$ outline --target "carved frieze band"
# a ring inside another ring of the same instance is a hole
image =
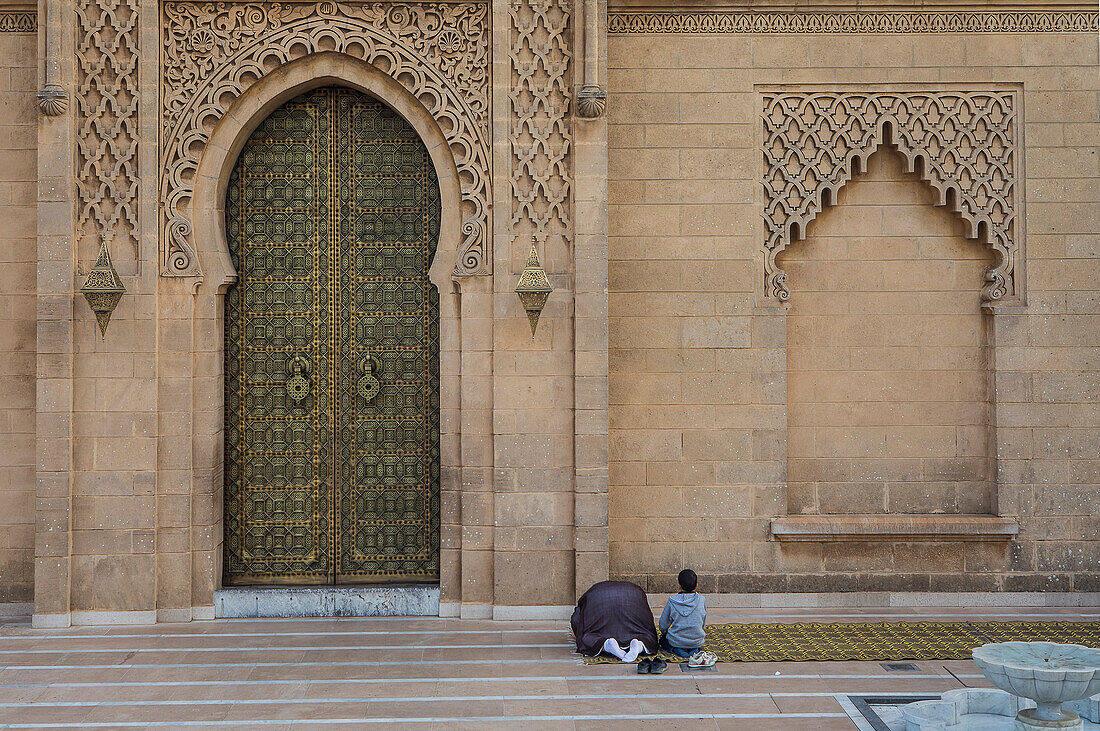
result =
[[[323,2],[315,3],[220,3],[181,1],[164,3],[164,49],[161,103],[163,145],[161,194],[164,205],[161,270],[164,276],[196,276],[201,274],[191,238],[192,180],[211,131],[237,97],[273,69],[309,52],[336,51],[371,63],[406,87],[438,122],[454,157],[462,194],[461,226],[462,244],[454,270],[456,275],[486,274],[490,272],[488,202],[490,198],[488,97],[489,73],[487,6],[483,3]]]
[[[523,244],[519,249],[525,253],[533,235],[542,243],[554,238],[569,243],[571,235],[571,196],[572,174],[570,157],[572,138],[569,115],[572,92],[570,32],[571,0],[512,0],[510,7],[511,32],[510,39],[511,87],[512,213],[512,240]]]
[[[138,189],[138,68],[140,60],[138,45],[139,0],[79,0],[76,5],[77,27],[76,68],[76,189],[78,201],[77,230],[80,236],[99,242],[103,234],[111,234],[118,244],[130,243],[136,252],[138,233],[137,199]]]
[[[1016,279],[1020,248],[1019,114],[1019,94],[1015,91],[939,91],[917,92],[778,91],[763,93],[764,274],[764,295],[782,300],[789,299],[785,273],[776,265],[776,256],[792,241],[805,237],[806,227],[828,202],[835,201],[837,191],[865,166],[866,160],[883,143],[893,143],[906,159],[909,172],[917,171],[939,193],[938,205],[951,205],[967,223],[970,238],[982,237],[997,253],[997,260],[987,271],[982,301],[992,302],[1021,293]]]
[[[1099,14],[1094,11],[983,12],[740,12],[624,12],[608,13],[608,34],[705,34],[728,33],[795,34],[866,33],[986,33],[1097,32]]]
[[[0,11],[0,32],[37,32],[37,14],[34,12],[20,11]]]

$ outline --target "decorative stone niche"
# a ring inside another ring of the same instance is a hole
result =
[[[856,90],[800,89],[786,88],[762,91],[763,225],[763,292],[766,299],[785,303],[790,297],[786,274],[776,262],[776,256],[792,243],[805,237],[808,224],[827,206],[835,202],[838,190],[865,168],[867,159],[884,143],[894,144],[906,159],[908,173],[916,172],[938,192],[938,204],[955,210],[968,225],[968,237],[982,239],[997,252],[997,260],[986,272],[982,296],[984,303],[1023,301],[1023,225],[1020,141],[1020,91],[1016,88],[1000,90],[932,90],[866,89]]]

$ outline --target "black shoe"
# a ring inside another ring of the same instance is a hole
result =
[[[651,661],[649,673],[654,674],[660,674],[666,671],[667,663],[662,659],[656,658]]]
[[[637,674],[646,674],[651,672],[651,661],[647,658],[640,661],[637,666]]]

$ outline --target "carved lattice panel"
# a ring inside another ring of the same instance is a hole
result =
[[[438,294],[427,278],[439,230],[440,205],[437,181],[426,148],[409,125],[384,104],[358,92],[334,87],[315,91],[280,108],[257,129],[242,152],[230,182],[227,204],[227,233],[239,280],[226,299],[226,579],[228,583],[298,583],[426,581],[438,579],[439,512],[438,397]]]
[[[572,95],[570,34],[572,3],[567,0],[517,0],[509,5],[511,28],[510,58],[512,67],[510,99],[512,114],[510,143],[513,156],[511,181],[513,196],[511,226],[514,240],[525,257],[532,234],[541,242],[563,243],[567,248],[572,240],[571,198],[572,174],[571,152],[572,138],[569,116]]]
[[[101,234],[110,233],[119,244],[137,251],[138,229],[137,199],[138,191],[138,69],[140,61],[138,33],[140,4],[134,0],[80,0],[75,6],[78,29],[76,52],[76,155],[77,231],[98,244]]]
[[[807,225],[852,177],[882,143],[893,143],[905,157],[909,172],[918,172],[939,193],[939,205],[951,205],[969,225],[968,237],[985,239],[997,254],[997,261],[986,271],[982,297],[987,303],[1022,295],[1022,278],[1018,276],[1022,262],[1019,132],[1019,94],[1015,91],[811,91],[783,90],[763,94],[764,232],[764,294],[782,300],[789,299],[785,275],[775,258],[790,242],[805,237]]]

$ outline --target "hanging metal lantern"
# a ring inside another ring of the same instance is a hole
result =
[[[547,275],[540,262],[535,245],[536,238],[532,235],[532,246],[524,269],[515,290],[527,315],[532,330],[532,339],[534,339],[539,317],[553,288],[550,284]]]
[[[80,290],[96,317],[103,338],[111,316],[126,290],[118,274],[111,261],[109,250],[109,235],[104,233],[98,258]]]

